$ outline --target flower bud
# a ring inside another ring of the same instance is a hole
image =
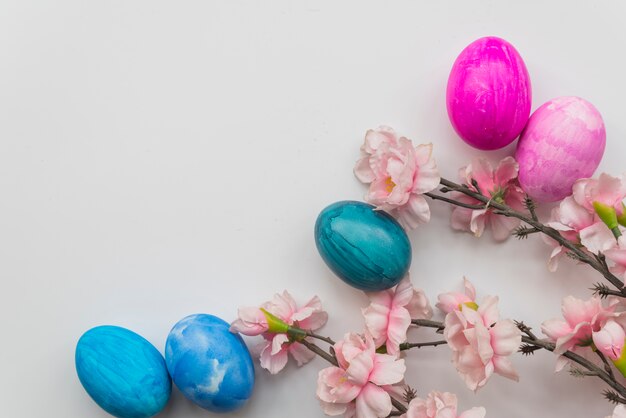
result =
[[[264,315],[267,321],[268,328],[268,332],[273,333],[287,333],[289,329],[289,325],[279,318],[262,308],[260,308]]]
[[[593,206],[595,211],[603,222],[607,225],[609,229],[614,230],[612,229],[618,228],[618,224],[617,215],[614,207],[607,205],[597,201],[593,201]]]

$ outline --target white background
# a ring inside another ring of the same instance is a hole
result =
[[[513,43],[524,57],[533,81],[533,108],[559,95],[577,95],[592,101],[604,116],[608,135],[606,153],[599,170],[621,173],[626,151],[625,85],[626,4],[619,1],[494,2],[402,2],[64,1],[2,0],[0,4],[0,278],[1,357],[0,415],[4,417],[106,417],[80,387],[73,365],[74,346],[81,333],[98,324],[116,324],[135,330],[162,350],[170,326],[189,313],[208,312],[232,321],[238,306],[258,304],[286,287],[302,302],[317,293],[331,316],[324,333],[339,339],[345,331],[363,329],[360,308],[368,304],[365,296],[334,278],[315,251],[312,226],[320,209],[336,200],[361,198],[366,190],[351,174],[366,129],[387,123],[417,142],[432,142],[442,175],[456,179],[457,169],[479,152],[466,146],[452,131],[445,109],[445,86],[450,66],[463,47],[478,37],[497,34]],[[502,316],[524,320],[537,329],[543,320],[560,315],[560,300],[566,293],[588,298],[588,287],[600,277],[588,268],[566,261],[555,275],[545,270],[549,250],[538,237],[496,245],[488,234],[481,239],[449,229],[449,207],[436,203],[432,222],[409,234],[413,244],[412,279],[434,300],[439,292],[460,288],[463,274],[474,281],[480,295],[498,294]],[[513,357],[522,379],[518,384],[497,376],[475,395],[465,388],[451,364],[447,347],[410,352],[408,381],[424,395],[432,389],[457,392],[462,408],[486,405],[489,417],[604,417],[613,409],[600,395],[604,385],[592,378],[581,380],[553,374],[554,356],[538,352],[534,358]],[[314,395],[317,371],[327,365],[317,360],[301,369],[291,365],[277,377],[258,369],[255,393],[248,405],[232,417],[322,417]],[[186,401],[176,390],[163,417],[184,418],[212,416]],[[512,153],[515,146],[482,155],[495,159]]]

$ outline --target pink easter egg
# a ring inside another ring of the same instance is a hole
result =
[[[606,134],[603,120],[597,109],[590,103],[578,97],[560,97],[551,100],[539,107],[531,116],[519,139],[515,157],[519,164],[519,179],[522,189],[530,196],[539,202],[551,202],[560,200],[571,194],[574,182],[579,179],[591,177],[598,166],[605,150]]]
[[[530,112],[532,96],[530,78],[523,60],[515,48],[505,40],[495,37],[484,37],[475,41],[465,48],[456,59],[449,76],[447,87],[447,109],[450,120],[456,132],[469,145],[482,150],[492,150],[501,148],[511,143],[521,132],[528,120]]]

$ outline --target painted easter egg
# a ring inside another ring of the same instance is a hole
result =
[[[406,233],[396,220],[384,211],[375,210],[374,206],[357,201],[341,201],[328,206],[319,214],[315,226],[315,240],[317,248],[322,258],[331,270],[345,282],[351,286],[366,291],[377,291],[389,288],[397,284],[407,274],[411,261],[411,245]]]
[[[141,336],[127,329],[115,326],[100,326],[88,330],[78,341],[75,354],[76,370],[81,383],[87,392],[96,403],[111,415],[121,418],[145,418],[154,416],[163,410],[169,399],[171,391],[171,383],[163,357],[155,347]]]
[[[519,164],[519,179],[522,189],[530,196],[539,202],[550,202],[560,200],[571,194],[574,182],[581,178],[591,177],[601,161],[606,143],[606,133],[602,117],[596,108],[586,100],[576,97],[559,97],[544,104],[533,113],[519,140],[515,156]]]
[[[473,42],[462,51],[454,63],[447,83],[447,109],[450,121],[458,135],[469,145],[482,150],[492,150],[501,148],[509,144],[520,134],[528,119],[531,107],[531,87],[530,78],[524,62],[515,48],[505,40],[495,37],[484,37]]]
[[[195,314],[187,317],[178,322],[169,333],[166,343],[165,355],[167,367],[175,384],[188,399],[203,408],[213,412],[229,412],[242,407],[251,396],[255,378],[252,359],[244,342],[240,336],[229,331],[229,324],[217,317],[206,314]]]

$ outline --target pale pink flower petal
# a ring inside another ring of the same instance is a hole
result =
[[[564,225],[566,225],[575,230],[579,231],[593,224],[595,220],[594,218],[594,214],[576,202],[572,196],[569,196],[560,203],[555,219]]]
[[[259,308],[253,307],[243,307],[238,309],[238,319],[231,324],[230,331],[239,333],[250,336],[254,336],[262,334],[268,330],[267,320],[263,312]]]
[[[261,353],[260,358],[260,363],[261,367],[267,370],[272,374],[276,374],[282,370],[286,366],[288,359],[288,353],[286,349],[282,349],[274,354],[272,354],[272,346],[268,345]]]
[[[498,165],[494,174],[494,183],[498,185],[506,184],[511,181],[517,179],[519,170],[519,166],[513,157],[508,156],[501,160]]]
[[[621,357],[624,346],[624,342],[626,337],[623,327],[613,320],[609,320],[599,331],[593,333],[593,341],[598,350],[610,359],[615,360],[619,359]]]
[[[390,311],[389,307],[379,304],[373,303],[361,311],[365,319],[366,328],[372,336],[377,346],[380,346],[384,344],[387,338],[387,329],[389,321],[389,315]]]
[[[429,222],[431,215],[429,206],[425,198],[420,195],[413,194],[408,198],[407,202],[402,204],[391,213],[397,217],[400,224],[407,229],[414,229],[421,224]]]
[[[377,347],[385,344],[388,353],[396,355],[399,351],[399,345],[406,341],[406,335],[412,319],[426,319],[431,317],[432,309],[423,291],[414,289],[408,275],[395,287],[384,291],[366,293],[371,301],[370,305],[362,310],[365,320],[367,330],[373,338]]]
[[[406,370],[405,361],[402,359],[397,359],[395,356],[391,355],[380,354],[375,357],[374,366],[375,366],[369,376],[369,381],[379,386],[392,385],[401,381],[404,377]]]
[[[413,295],[410,301],[405,307],[409,313],[410,319],[428,319],[432,318],[433,314],[433,310],[428,299],[423,290],[419,289],[413,289]]]
[[[289,340],[289,339],[286,334],[277,334],[272,337],[272,346],[270,354],[275,355],[280,352],[283,351],[283,345],[288,344]]]
[[[621,214],[623,210],[622,202],[626,196],[626,179],[624,176],[616,177],[611,176],[603,172],[598,179],[581,179],[575,182],[573,189],[573,196],[577,203],[583,206],[590,212],[594,212],[593,202],[599,202],[608,206],[614,207],[618,214]]]
[[[493,340],[491,344],[496,355],[501,356],[508,356],[518,351],[521,344],[521,335],[517,327],[511,319],[499,320],[490,330],[491,336]]]
[[[423,144],[417,146],[415,149],[415,155],[418,167],[419,167],[419,174],[421,181],[415,183],[412,192],[419,194],[423,194],[431,191],[437,188],[440,182],[440,176],[435,161],[432,157],[433,144]]]
[[[476,295],[474,285],[466,278],[464,278],[464,285],[465,291],[464,293],[454,292],[443,293],[438,296],[438,302],[435,306],[446,313],[456,310],[460,310],[461,304],[469,302],[475,302]]]
[[[363,157],[358,160],[354,168],[354,173],[358,180],[364,183],[371,183],[376,179],[375,174],[371,168],[370,165],[369,157]]]
[[[626,405],[622,404],[620,404],[615,407],[613,412],[611,416],[607,416],[606,418],[626,418]]]
[[[459,418],[485,418],[486,414],[486,411],[484,407],[474,407],[469,410],[464,412],[457,417]]]
[[[372,371],[374,367],[374,358],[368,351],[364,351],[353,358],[348,367],[346,371],[350,381],[356,385],[363,386],[367,382]]]
[[[590,226],[579,231],[581,243],[591,252],[595,254],[603,253],[617,245],[617,243],[613,234],[603,222],[598,222]]]
[[[520,225],[520,220],[513,218],[494,214],[490,214],[489,219],[489,225],[491,229],[493,237],[497,241],[503,241],[507,239],[511,235],[512,231]]]
[[[508,357],[502,356],[494,356],[493,360],[494,368],[494,372],[502,376],[514,381],[519,381],[519,376],[514,367],[511,361]]]
[[[426,400],[418,398],[411,400],[406,414],[401,417],[406,418],[484,418],[485,414],[485,409],[481,407],[479,408],[474,408],[457,415],[457,399],[456,395],[447,392],[443,393],[435,391],[431,391],[428,395]]]
[[[321,401],[334,404],[346,404],[354,400],[359,393],[361,389],[359,386],[354,385],[346,379],[346,371],[337,367],[329,367],[320,371],[318,375],[318,384],[316,394]]]
[[[359,418],[380,418],[388,416],[392,409],[392,404],[389,394],[381,388],[373,384],[366,384],[356,400],[356,416]]]
[[[484,231],[487,220],[487,209],[482,209],[480,210],[473,210],[471,215],[470,224],[470,231],[473,232],[476,237],[481,237]]]
[[[289,345],[288,351],[291,355],[296,361],[298,366],[301,366],[307,363],[316,357],[316,354],[311,351],[303,345],[299,343],[293,343]]]

